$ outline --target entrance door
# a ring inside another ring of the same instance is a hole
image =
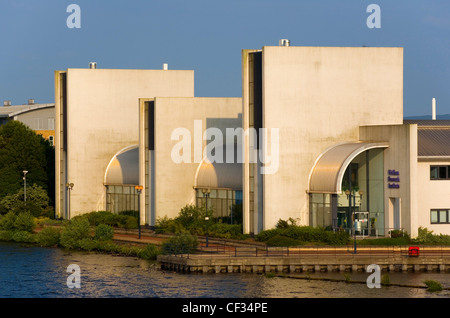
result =
[[[400,201],[401,199],[397,197],[393,198],[389,198],[389,207],[390,213],[393,217],[393,226],[395,230],[399,230],[401,226],[400,217]]]

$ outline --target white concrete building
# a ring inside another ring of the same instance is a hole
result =
[[[71,69],[55,72],[55,89],[56,129],[55,141],[56,163],[55,171],[56,177],[56,212],[59,217],[69,218],[84,213],[106,209],[106,196],[107,168],[126,148],[139,144],[139,98],[162,96],[194,97],[194,72],[189,70],[130,70],[86,68],[88,69]]]
[[[441,219],[448,221],[448,208],[450,201],[448,190],[440,190],[441,198],[437,201],[430,192],[427,204],[421,203],[424,183],[427,168],[422,167],[424,160],[443,160],[442,165],[448,164],[448,143],[440,143],[447,149],[443,157],[421,155],[419,149],[424,143],[421,133],[425,130],[412,123],[403,123],[403,48],[298,47],[280,46],[276,47],[264,47],[260,50],[244,50],[242,55],[243,101],[243,128],[260,131],[256,137],[258,143],[246,138],[243,174],[244,230],[250,234],[274,227],[279,219],[296,219],[300,224],[350,230],[354,228],[359,235],[388,235],[393,229],[405,230],[413,236],[417,235],[418,226],[427,226],[439,233],[450,233],[450,225],[437,226]],[[273,173],[263,173],[264,157],[251,161],[251,154],[254,149],[268,155],[276,149],[279,155],[278,170]],[[266,140],[262,140],[264,129],[267,134]]]

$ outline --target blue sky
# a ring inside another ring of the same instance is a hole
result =
[[[99,68],[116,68],[161,69],[163,63],[168,63],[170,69],[193,69],[195,73],[195,96],[241,97],[241,49],[258,49],[267,45],[278,45],[278,39],[288,38],[293,46],[373,46],[404,47],[404,116],[431,114],[431,98],[436,97],[438,114],[450,114],[450,0],[415,1],[411,0],[368,1],[358,0],[173,0],[0,0],[0,101],[11,100],[13,104],[22,104],[32,97],[39,103],[54,103],[54,71],[70,68],[87,68],[90,61],[96,61]],[[369,29],[365,23],[369,14],[365,10],[372,3],[381,6],[381,29]],[[65,11],[71,3],[81,6],[81,29],[69,29],[65,22],[70,14]]]

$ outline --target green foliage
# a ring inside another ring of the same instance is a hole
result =
[[[0,230],[8,231],[12,231],[15,230],[15,222],[17,217],[15,213],[14,212],[10,212],[0,218]]]
[[[101,241],[105,241],[112,240],[114,235],[114,231],[112,227],[108,225],[104,224],[100,224],[96,227],[95,232],[95,236],[93,237],[97,240]]]
[[[159,248],[156,245],[152,244],[147,244],[145,247],[138,252],[138,256],[143,259],[150,260],[154,260],[158,257],[156,256],[162,253],[161,252]]]
[[[0,127],[0,174],[3,178],[0,178],[0,198],[2,199],[7,195],[17,193],[23,186],[23,170],[30,171],[27,175],[27,183],[32,184],[36,184],[47,190],[54,180],[54,158],[54,153],[41,135],[37,135],[35,132],[19,121],[9,121],[8,123]]]
[[[104,211],[95,211],[78,216],[74,218],[82,218],[87,220],[91,226],[97,226],[101,224],[105,224],[114,227],[124,228],[129,229],[133,229],[138,228],[138,222],[136,217],[130,215],[124,214],[115,214],[110,212]]]
[[[391,238],[409,238],[409,236],[407,232],[402,230],[391,230],[389,233]]]
[[[89,221],[85,218],[73,218],[69,223],[64,226],[61,232],[60,241],[61,246],[65,248],[71,249],[75,249],[80,248],[80,241],[87,238],[90,238],[90,226]]]
[[[32,215],[28,212],[20,213],[17,215],[13,212],[9,212],[0,219],[0,230],[13,231],[24,231],[31,232],[35,229],[36,224]]]
[[[412,240],[416,244],[437,245],[450,245],[450,235],[446,235],[440,234],[439,235],[433,234],[433,231],[427,230],[429,229],[423,227],[419,227],[418,232],[418,237]]]
[[[14,233],[14,231],[10,230],[0,230],[0,241],[11,241]]]
[[[48,247],[55,246],[59,245],[60,239],[61,231],[59,228],[49,227],[44,227],[36,236],[36,241],[39,245]]]
[[[18,230],[13,232],[11,239],[16,242],[27,243],[34,243],[35,241],[35,235],[34,235],[28,231]]]
[[[14,224],[15,230],[20,231],[32,232],[35,228],[36,224],[33,217],[31,213],[25,212],[23,213],[19,213],[17,216]]]
[[[182,209],[177,217],[173,219],[170,219],[166,217],[157,219],[155,233],[165,233],[180,234],[184,232],[188,232],[194,235],[205,235],[207,234],[212,237],[235,239],[242,239],[248,237],[242,234],[242,224],[230,224],[222,222],[227,218],[215,218],[211,216],[211,210],[206,213],[203,208],[192,205],[187,205]],[[205,220],[206,216],[210,219]]]
[[[326,230],[323,228],[319,228],[307,226],[287,225],[289,226],[285,227],[286,223],[278,223],[283,225],[279,228],[266,230],[261,232],[255,237],[257,241],[265,242],[269,241],[272,237],[278,236],[285,237],[296,240],[300,242],[308,243],[323,243],[331,245],[343,245],[347,244],[350,237],[345,231],[334,232]]]
[[[296,239],[280,235],[275,235],[265,242],[269,246],[297,246],[302,245],[302,242]]]
[[[385,274],[381,277],[381,285],[385,286],[389,286],[390,284],[390,277],[387,273]]]
[[[433,280],[427,280],[423,283],[427,286],[427,290],[431,292],[435,292],[442,291],[443,288],[442,287],[441,283],[438,282]]]
[[[185,231],[185,230],[181,224],[174,219],[170,219],[166,216],[162,218],[159,218],[156,220],[155,233],[161,234],[162,233],[168,233],[179,234]]]
[[[387,246],[406,246],[411,244],[411,240],[407,237],[388,238],[380,237],[381,238],[366,239],[360,240],[358,241],[358,245],[365,245],[370,246],[368,245]]]
[[[42,215],[44,211],[51,209],[49,206],[49,198],[45,189],[35,184],[27,187],[27,199],[25,203],[24,198],[24,188],[19,189],[16,193],[5,196],[0,202],[0,211],[7,212],[12,211],[17,214],[23,212],[30,212],[33,216],[37,217]]]
[[[196,237],[187,232],[182,233],[171,238],[164,242],[161,248],[163,254],[177,254],[192,253],[196,249],[198,245],[198,241]]]

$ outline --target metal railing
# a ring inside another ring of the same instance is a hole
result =
[[[193,255],[207,256],[240,257],[285,257],[289,256],[293,257],[310,256],[344,256],[355,255],[354,244],[342,246],[298,246],[294,247],[290,246],[279,247],[263,246],[241,246],[232,245],[225,241],[222,242],[216,242],[208,244],[202,243],[194,250],[181,246],[176,247],[170,250],[165,254],[181,257],[189,258]],[[384,246],[362,245],[357,245],[356,250],[356,255],[379,256],[390,257],[409,256],[409,246]],[[418,245],[420,251],[419,256],[450,257],[450,246],[424,246]]]

